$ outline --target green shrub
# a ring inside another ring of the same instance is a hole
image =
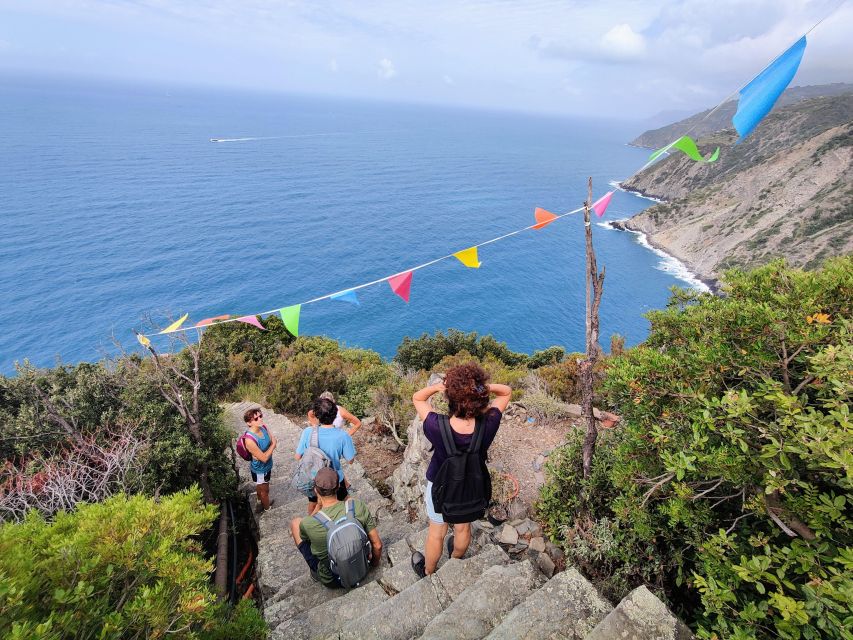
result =
[[[22,523],[0,525],[0,633],[6,638],[18,640],[58,640],[66,638],[116,639],[138,637],[171,637],[189,639],[215,637],[226,613],[208,586],[211,562],[203,557],[194,537],[209,527],[216,515],[216,507],[202,504],[200,491],[195,488],[156,501],[142,496],[116,496],[99,504],[81,505],[75,512],[58,514],[54,522],[48,522],[33,511]],[[244,606],[238,610],[243,627],[231,626],[229,639],[265,637],[262,619]]]
[[[262,332],[255,327],[242,322],[232,322],[225,324],[215,324],[204,330],[203,346],[206,352],[213,352],[226,356],[241,354],[253,363],[263,366],[272,366],[275,362],[281,349],[294,341],[293,337],[285,328],[281,319],[274,315],[263,319],[262,323],[267,330]]]
[[[305,414],[311,407],[313,400],[326,390],[336,395],[340,394],[346,389],[346,379],[343,368],[344,363],[339,354],[324,355],[311,351],[299,350],[270,371],[267,378],[268,391],[267,396],[275,411],[294,414]]]
[[[821,272],[801,272],[777,262],[749,273],[735,271],[725,274],[725,297],[677,293],[668,309],[650,313],[651,332],[647,342],[610,363],[605,387],[624,418],[614,435],[602,436],[593,463],[593,484],[579,477],[579,445],[569,446],[571,459],[556,469],[543,496],[541,511],[571,554],[590,554],[586,541],[575,551],[571,532],[583,531],[599,541],[606,558],[618,557],[602,581],[625,582],[625,590],[641,580],[655,586],[705,638],[850,638],[853,551],[853,437],[849,409],[853,387],[853,322],[853,257],[831,260]]]
[[[481,361],[489,356],[509,367],[526,366],[530,358],[527,354],[513,352],[507,348],[506,344],[498,341],[490,335],[479,337],[476,332],[466,333],[451,328],[445,333],[437,331],[434,336],[424,333],[420,338],[414,339],[405,337],[397,350],[394,360],[405,369],[430,371],[447,356],[453,356],[464,352]],[[554,359],[556,352],[552,351],[538,357],[542,360]]]

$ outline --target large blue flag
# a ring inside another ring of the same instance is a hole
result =
[[[806,46],[806,36],[803,36],[800,40],[788,49],[739,92],[740,96],[736,113],[732,120],[734,126],[740,136],[739,142],[749,135],[761,120],[771,109],[781,94],[795,76],[803,56]]]

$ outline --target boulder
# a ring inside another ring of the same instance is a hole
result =
[[[694,636],[686,626],[672,614],[664,604],[643,585],[634,590],[619,603],[592,631],[587,637],[588,640],[609,640],[613,638],[620,638],[626,640],[693,640]]]
[[[553,576],[555,569],[555,564],[551,558],[547,553],[540,553],[537,559],[537,566],[544,575],[549,578]]]
[[[501,530],[498,541],[503,544],[513,545],[517,544],[519,537],[518,532],[511,524],[505,524]]]

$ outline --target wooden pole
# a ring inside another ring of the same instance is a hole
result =
[[[599,274],[592,239],[591,221],[592,191],[592,177],[588,181],[588,197],[584,204],[584,217],[586,248],[586,267],[585,271],[586,289],[586,358],[580,362],[580,370],[582,386],[582,405],[583,415],[586,422],[586,433],[583,445],[583,476],[589,477],[598,434],[595,422],[593,388],[594,390],[594,369],[601,352],[599,344],[599,309],[601,301],[605,268]]]

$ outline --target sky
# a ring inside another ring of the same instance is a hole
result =
[[[853,0],[647,0],[585,1],[435,0],[412,2],[405,0],[45,0],[0,0],[0,73],[31,76],[43,74],[257,90],[561,114],[642,119],[663,112],[685,113],[713,106],[738,89],[822,18],[828,16],[810,35],[808,47],[794,86],[853,81]]]

